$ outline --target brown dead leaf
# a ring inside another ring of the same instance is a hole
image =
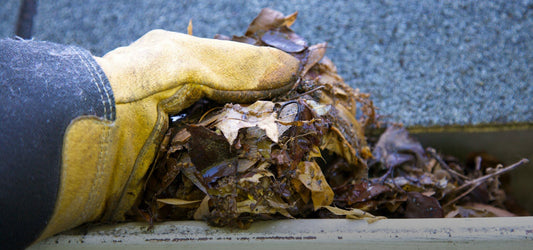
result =
[[[189,141],[189,153],[191,161],[199,171],[203,171],[203,170],[228,159],[233,158],[233,154],[230,149],[230,145],[224,136],[216,133],[202,126],[191,125],[187,127],[187,129],[191,135],[191,139]]]
[[[311,197],[313,204],[315,210],[321,207],[325,206],[330,205],[333,200],[334,195],[333,191],[327,182],[320,168],[316,162],[304,161],[306,162],[300,162],[296,171],[297,178],[307,189],[311,191]]]
[[[416,192],[408,192],[408,198],[406,203],[405,214],[405,218],[440,218],[445,217],[441,206],[437,199],[431,197],[425,196],[420,193]]]
[[[306,44],[300,41],[304,40],[294,34],[288,34],[282,31],[276,30],[271,30],[264,33],[261,37],[261,41],[268,45],[279,49],[284,51],[288,53],[297,53],[302,51],[306,48]]]
[[[324,57],[326,51],[327,45],[326,41],[322,43],[310,46],[308,50],[309,52],[308,56],[302,71],[301,74],[304,75]]]
[[[218,122],[215,126],[223,133],[229,143],[233,144],[241,128],[258,127],[264,130],[267,136],[274,142],[278,142],[280,134],[276,117],[277,115],[274,111],[274,103],[269,101],[258,101],[250,105],[238,105],[238,104],[226,106],[220,115]]]
[[[258,15],[251,23],[246,31],[245,36],[252,36],[258,32],[262,32],[270,30],[282,26],[286,21],[284,16],[281,12],[268,8],[263,8]],[[296,18],[295,16],[288,19]]]
[[[414,162],[418,166],[423,166],[425,159],[424,155],[425,151],[421,144],[409,137],[407,130],[405,128],[397,126],[389,126],[385,132],[380,138],[376,145],[373,153],[374,157],[383,163],[388,168],[398,166],[409,161]]]

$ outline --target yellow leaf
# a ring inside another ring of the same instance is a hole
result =
[[[157,199],[157,202],[165,204],[179,206],[183,206],[187,205],[196,204],[201,202],[201,200],[195,200],[191,201],[174,198],[166,198],[164,199]]]
[[[380,216],[375,216],[367,212],[360,209],[356,209],[356,208],[349,210],[342,209],[337,207],[327,206],[323,206],[323,208],[325,208],[335,215],[346,216],[347,219],[365,219],[368,223],[372,223],[379,220],[384,219],[386,219],[386,217]]]
[[[298,13],[297,11],[289,15],[284,17],[284,21],[283,25],[288,26],[286,27],[290,27],[295,21],[297,17]]]
[[[195,211],[194,216],[193,216],[195,220],[202,220],[208,216],[210,212],[209,209],[209,202],[210,198],[207,194],[201,202],[199,208]]]
[[[272,201],[271,200],[270,205],[275,205],[273,206],[267,206],[262,204],[258,204],[255,200],[246,200],[237,203],[237,212],[240,213],[263,214],[273,214],[278,213],[284,215],[284,216],[290,218],[294,218],[287,212],[288,205],[281,203],[276,203]]]
[[[329,205],[332,203],[334,196],[334,192],[326,181],[325,177],[317,163],[313,161],[305,161],[299,163],[296,173],[298,179],[305,187],[311,191],[311,197],[313,204],[315,210],[321,207]]]
[[[188,35],[193,35],[193,30],[192,19],[190,19],[189,22],[187,29],[188,33]]]

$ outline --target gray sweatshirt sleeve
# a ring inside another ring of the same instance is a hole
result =
[[[102,119],[115,120],[115,102],[109,81],[88,51],[76,47],[36,41],[6,39],[0,41],[0,222],[0,249],[16,249],[26,247],[38,237],[46,226],[54,210],[60,183],[63,139],[67,126],[78,116],[94,116]]]

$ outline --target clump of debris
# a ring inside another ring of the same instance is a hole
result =
[[[433,148],[424,149],[421,144],[410,137],[407,130],[398,125],[389,125],[386,130],[382,129],[370,96],[348,86],[337,73],[335,65],[325,55],[327,43],[311,45],[289,28],[296,19],[297,13],[286,16],[272,9],[263,9],[250,25],[244,36],[225,37],[219,35],[215,38],[242,42],[259,46],[271,46],[289,53],[301,61],[300,79],[292,90],[277,99],[258,101],[252,104],[219,104],[204,99],[173,118],[147,180],[142,202],[134,210],[148,221],[189,220],[204,220],[213,225],[246,228],[254,221],[282,218],[351,218],[372,221],[387,217],[398,218],[512,216],[520,210],[508,211],[512,200],[505,194],[499,176],[527,162],[525,158],[506,168],[489,157],[473,156],[472,164],[464,165],[452,157],[439,155]]]

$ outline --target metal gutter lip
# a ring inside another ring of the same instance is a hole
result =
[[[249,230],[209,227],[205,222],[191,221],[168,222],[156,224],[150,232],[146,223],[127,223],[115,225],[103,225],[80,228],[52,237],[33,246],[29,249],[67,249],[82,248],[87,249],[106,248],[110,249],[121,248],[147,248],[152,249],[167,248],[185,249],[189,248],[202,249],[269,249],[273,247],[296,249],[306,249],[364,248],[372,248],[393,247],[397,249],[410,249],[419,247],[430,248],[444,248],[466,246],[473,248],[493,249],[502,247],[529,248],[533,247],[533,216],[523,217],[474,218],[422,219],[385,219],[369,224],[365,221],[342,219],[301,219],[255,222]]]

